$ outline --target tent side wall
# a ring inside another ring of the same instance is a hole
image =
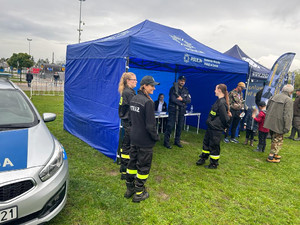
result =
[[[67,60],[66,69],[65,91],[64,112],[64,129],[84,141],[91,146],[116,161],[116,151],[118,147],[119,131],[118,105],[120,96],[117,90],[120,78],[125,69],[126,58],[98,59],[92,59],[71,59]]]
[[[217,99],[214,92],[216,85],[221,83],[226,84],[229,92],[236,87],[238,83],[242,81],[245,82],[247,74],[236,74],[220,72],[208,72],[193,74],[184,74],[187,78],[186,85],[191,95],[192,99],[191,106],[192,104],[195,112],[201,112],[200,128],[205,129],[207,128],[206,124],[206,120],[210,111],[211,107]],[[191,125],[195,127],[197,126],[197,117],[187,117],[187,124]]]

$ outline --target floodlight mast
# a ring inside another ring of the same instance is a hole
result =
[[[86,0],[79,0],[80,2],[80,9],[79,22],[79,26],[78,30],[79,34],[78,42],[80,43],[81,39],[81,31],[83,31],[81,27],[82,23],[83,23],[81,19],[81,14],[82,2]]]
[[[30,54],[30,43],[32,40],[32,38],[27,38],[27,40],[29,44],[29,56]]]

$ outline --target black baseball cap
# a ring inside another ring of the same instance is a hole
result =
[[[180,75],[182,76],[179,76],[178,80],[186,80],[186,77],[184,75]]]
[[[294,91],[300,91],[300,88],[299,88]]]
[[[266,103],[264,101],[260,101],[262,102],[259,102],[258,106],[262,107],[266,106]]]
[[[145,84],[146,85],[151,85],[155,86],[156,85],[160,85],[160,83],[156,82],[152,76],[144,76],[141,81],[140,84],[141,86]]]

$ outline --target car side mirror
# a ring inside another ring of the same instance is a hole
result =
[[[43,113],[43,118],[44,122],[50,122],[55,120],[56,118],[56,114],[54,113]]]

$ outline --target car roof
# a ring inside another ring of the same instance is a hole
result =
[[[0,76],[0,90],[3,89],[19,89],[6,77],[4,77]]]

